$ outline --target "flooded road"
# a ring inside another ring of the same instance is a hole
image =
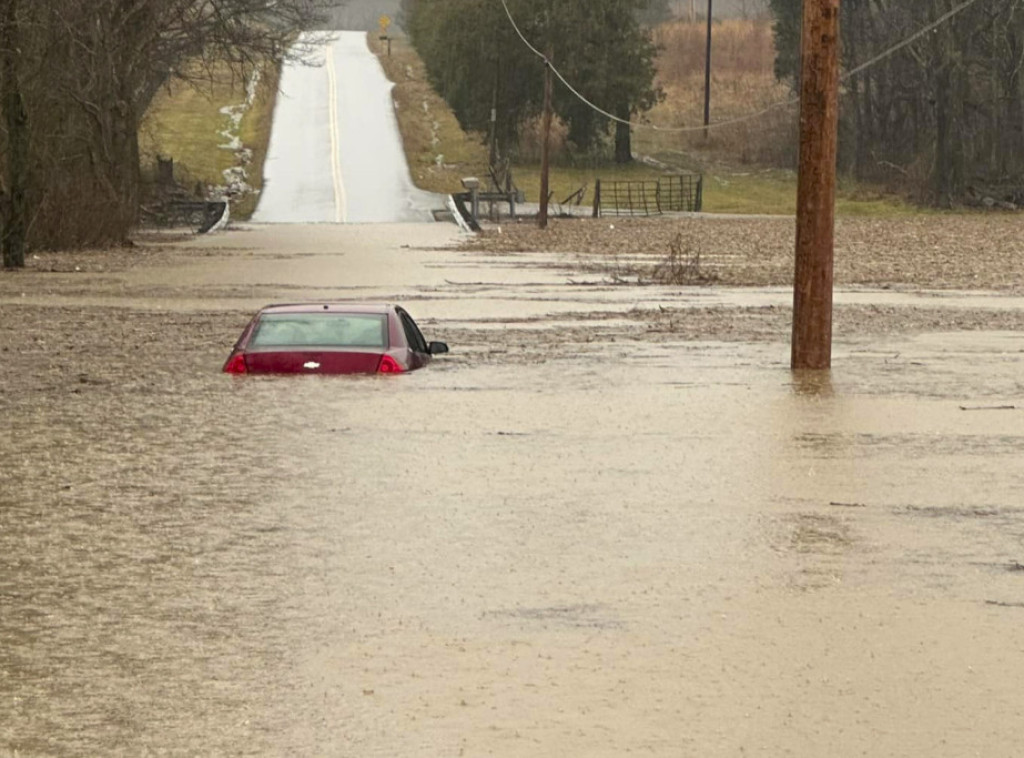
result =
[[[635,308],[670,307],[686,297],[746,298],[742,292],[573,286],[570,264],[448,251],[450,228],[427,227],[252,228],[180,246],[177,252],[125,271],[0,274],[0,644],[0,756],[195,755],[316,756],[697,756],[1017,756],[1024,701],[1024,335],[1013,330],[851,336],[838,341],[833,375],[792,375],[785,338],[698,340],[636,326]],[[232,378],[217,372],[250,312],[267,301],[343,297],[400,298],[432,339],[448,339],[454,352],[423,371],[397,378]]]

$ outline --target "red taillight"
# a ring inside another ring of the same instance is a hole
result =
[[[378,369],[378,373],[387,374],[391,374],[402,373],[404,370],[392,356],[386,354],[382,356]]]
[[[247,374],[247,369],[244,358],[244,354],[238,353],[231,356],[226,363],[223,369],[223,373],[236,374]]]

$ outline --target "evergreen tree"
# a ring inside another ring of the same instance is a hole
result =
[[[492,108],[497,112],[495,141],[499,155],[510,156],[525,122],[541,113],[543,98],[544,64],[517,35],[500,2],[493,0],[403,0],[403,22],[426,65],[432,84],[451,106],[464,129],[488,133]],[[549,55],[553,64],[582,96],[603,109],[626,119],[655,105],[662,93],[653,85],[656,49],[638,17],[650,0],[592,0],[587,3],[560,3],[549,0],[506,0],[522,35],[537,49]],[[559,85],[554,104],[557,115],[568,125],[570,141],[581,151],[598,147],[613,122],[592,109],[567,89]],[[629,161],[628,127],[618,141],[617,157]]]
[[[771,13],[774,19],[773,28],[776,50],[775,75],[779,80],[796,82],[799,76],[802,17],[802,0],[769,0]]]

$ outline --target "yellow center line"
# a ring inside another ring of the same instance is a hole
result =
[[[347,203],[340,165],[340,144],[338,116],[337,80],[334,57],[333,44],[329,42],[326,53],[326,67],[328,79],[328,96],[331,164],[335,203],[335,221],[343,224],[346,220],[346,211]]]

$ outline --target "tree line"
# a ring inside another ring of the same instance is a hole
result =
[[[943,207],[975,202],[984,196],[1024,203],[1024,0],[980,0],[872,67],[843,80],[840,116],[840,170],[861,180],[899,184],[915,192],[920,201]],[[958,7],[961,0],[842,0],[840,23],[843,68],[848,71],[875,58]],[[775,19],[778,76],[795,82],[799,68],[801,0],[770,0]]]
[[[137,220],[140,198],[139,123],[159,89],[174,80],[194,83],[210,76],[214,66],[227,64],[241,77],[266,60],[281,59],[298,30],[314,28],[332,0],[17,0],[0,0],[0,239],[5,267],[23,267],[26,249],[58,249],[117,244],[126,241]]]
[[[491,151],[491,164],[496,167],[512,158],[525,127],[541,113],[544,90],[544,63],[519,37],[499,0],[403,0],[401,21],[424,62],[433,87],[446,99],[464,129],[486,134]],[[555,2],[551,0],[507,0],[508,7],[524,37],[550,60],[586,99],[624,121],[653,107],[663,95],[654,82],[656,50],[647,24],[668,14],[667,0],[589,0],[585,2]],[[596,112],[561,85],[555,89],[553,109],[567,127],[569,143],[582,152],[613,148],[616,161],[632,161],[630,128]]]

